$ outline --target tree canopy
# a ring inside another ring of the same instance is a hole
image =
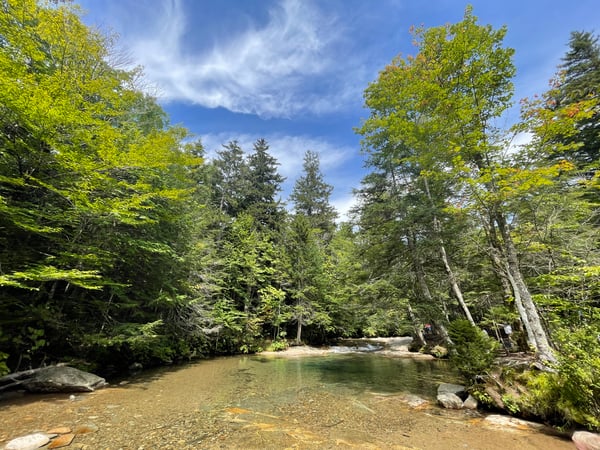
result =
[[[485,375],[497,348],[536,354],[542,368],[553,369],[532,381],[536,415],[600,428],[598,405],[600,254],[598,247],[598,155],[600,56],[597,36],[586,31],[573,32],[565,55],[548,90],[536,98],[521,100],[521,118],[510,127],[502,127],[504,114],[513,107],[514,51],[503,43],[508,30],[480,24],[469,6],[460,22],[437,27],[412,29],[416,54],[396,57],[364,91],[369,117],[358,127],[368,171],[355,191],[357,202],[349,222],[341,222],[331,202],[333,186],[326,181],[317,152],[307,150],[289,199],[282,198],[283,178],[266,139],[257,139],[250,150],[234,139],[213,154],[183,128],[171,125],[159,102],[141,87],[142,69],[120,66],[114,38],[85,26],[72,3],[4,0],[0,16],[0,373],[57,361],[69,361],[110,375],[124,370],[133,362],[148,366],[208,355],[284,348],[291,343],[321,344],[340,337],[413,335],[417,350],[436,352],[440,345],[449,347],[460,371],[475,382]]]

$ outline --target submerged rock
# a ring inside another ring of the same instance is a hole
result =
[[[545,425],[538,423],[516,418],[511,416],[501,415],[494,415],[496,414],[487,416],[484,420],[484,423],[489,426],[496,427],[500,428],[504,430],[535,430],[539,431],[547,429]]]
[[[90,392],[107,384],[105,379],[93,374],[79,370],[75,368],[66,366],[50,366],[37,371],[21,385],[30,392],[39,392],[43,393],[52,392]]]
[[[69,434],[63,434],[52,440],[52,441],[48,446],[47,448],[50,449],[65,447],[70,445],[75,437],[75,434],[71,433],[67,433]]]
[[[426,405],[430,402],[416,395],[412,394],[408,394],[402,397],[402,401],[412,408],[418,408]]]
[[[3,448],[6,450],[34,450],[47,444],[50,440],[49,436],[43,433],[36,433],[27,435],[16,438],[7,443],[7,445]]]
[[[48,434],[64,434],[71,433],[71,428],[64,426],[58,426],[60,427],[51,428],[53,429],[47,431]]]
[[[80,434],[85,434],[97,432],[99,428],[98,426],[92,423],[86,423],[88,424],[83,424],[79,425],[73,430],[73,434],[77,435]]]

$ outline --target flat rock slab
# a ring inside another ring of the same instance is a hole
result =
[[[47,431],[48,434],[64,434],[71,433],[71,428],[64,426],[58,426],[60,427],[51,428],[53,429]]]
[[[54,449],[69,446],[72,442],[75,436],[72,432],[67,434],[63,434],[52,440],[52,442],[48,445],[47,449]]]
[[[73,430],[73,434],[77,435],[80,434],[84,434],[97,432],[99,428],[97,425],[91,423],[79,425]]]
[[[509,416],[499,415],[490,415],[485,418],[483,422],[489,426],[502,428],[504,430],[520,430],[524,431],[531,430],[541,431],[547,429],[545,425],[538,423],[524,420]]]
[[[3,448],[6,450],[34,450],[47,444],[50,440],[47,434],[41,433],[35,433],[33,434],[27,435],[16,438],[7,443],[7,445]]]

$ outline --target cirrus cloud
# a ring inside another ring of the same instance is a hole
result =
[[[262,117],[291,117],[298,113],[321,113],[332,112],[360,99],[360,90],[364,80],[354,82],[348,75],[348,67],[340,63],[336,49],[343,38],[343,27],[333,14],[326,14],[308,0],[283,0],[269,9],[268,20],[264,23],[249,22],[245,28],[236,28],[219,34],[218,39],[211,41],[188,32],[193,25],[193,19],[182,0],[172,0],[153,13],[145,12],[145,20],[155,23],[156,27],[146,26],[146,30],[157,30],[151,35],[138,30],[125,35],[127,45],[134,59],[143,66],[147,79],[156,86],[163,100],[188,102],[211,108],[222,107],[234,112],[256,114]],[[356,77],[362,77],[361,66],[355,62]]]

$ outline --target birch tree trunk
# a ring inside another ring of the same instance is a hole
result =
[[[407,238],[408,246],[412,259],[413,270],[417,283],[418,290],[423,296],[426,302],[431,305],[434,305],[434,300],[426,280],[425,273],[422,263],[418,256],[416,244],[416,238],[414,235],[414,231],[411,230],[407,232]],[[446,344],[451,344],[451,341],[445,328],[440,322],[436,322],[435,324]]]
[[[530,292],[524,280],[520,267],[517,251],[507,226],[505,218],[500,212],[496,212],[494,219],[502,238],[503,250],[506,260],[506,275],[510,282],[513,289],[515,301],[520,300],[522,306],[522,310],[518,308],[524,325],[531,341],[534,341],[540,359],[550,362],[557,362],[540,317]]]
[[[413,311],[409,302],[407,308],[408,314],[410,319],[413,326],[414,335],[415,335],[421,347],[427,346],[427,343],[423,333],[423,329],[422,325],[418,320]]]
[[[473,326],[476,326],[469,309],[466,303],[457,279],[451,267],[448,259],[444,241],[442,237],[442,226],[435,213],[433,216],[433,226],[439,245],[440,254],[447,276],[453,294],[457,300],[467,319]],[[433,207],[433,201],[429,186],[429,183],[427,177],[423,177],[427,198]]]

